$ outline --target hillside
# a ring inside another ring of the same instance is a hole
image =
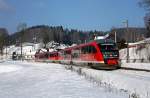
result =
[[[8,33],[7,29],[3,28],[0,28],[0,36],[3,34],[8,35]]]
[[[116,32],[117,40],[118,42],[123,39],[129,42],[134,42],[139,41],[146,37],[147,36],[147,32],[146,28],[131,27],[129,27],[127,32],[127,28],[115,28],[111,30],[111,35],[114,40],[115,35],[114,37],[114,32]]]
[[[36,26],[30,27],[25,30],[20,32],[16,32],[10,35],[9,42],[9,44],[19,44],[22,40],[22,42],[26,42],[37,43],[42,42],[46,44],[47,43],[51,41],[54,41],[59,43],[68,44],[70,45],[74,43],[78,44],[86,42],[94,38],[95,34],[97,36],[102,35],[106,35],[104,34],[110,33],[110,38],[114,39],[115,38],[114,33],[116,31],[117,38],[117,42],[118,42],[123,39],[129,42],[133,42],[138,41],[145,37],[147,32],[145,28],[139,28],[133,27],[128,28],[128,34],[127,32],[126,34],[127,30],[126,28],[116,28],[111,30],[107,32],[99,31],[81,31],[73,29],[65,29],[61,26],[51,26],[43,25],[40,25]]]
[[[43,25],[38,25],[40,26],[34,26],[26,29],[25,31],[21,32],[17,32],[11,35],[10,36],[11,44],[15,44],[16,42],[20,42],[21,37],[22,35],[22,41],[25,42],[42,42],[46,43],[51,41],[55,41],[55,42],[67,44],[78,43],[82,43],[88,40],[93,39],[91,38],[95,35],[94,34],[98,35],[102,35],[104,33],[100,31],[89,31],[85,33],[84,31],[80,31],[72,29],[71,30],[67,29],[65,29],[61,26],[55,26],[55,27]]]
[[[8,32],[5,28],[0,28],[0,52],[2,55],[3,46],[8,45],[9,40],[8,37],[9,37]]]

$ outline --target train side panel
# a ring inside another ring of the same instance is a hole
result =
[[[117,67],[118,67],[119,51],[114,48],[115,46],[115,44],[109,43],[104,43],[102,44],[95,41],[89,43],[78,45],[79,46],[70,47],[60,51],[54,52],[50,52],[48,58],[48,60],[53,61],[58,61],[62,63],[69,64],[80,65],[84,66],[88,66],[99,69],[113,69]],[[39,58],[45,58],[42,56],[46,54],[37,54],[36,57]]]

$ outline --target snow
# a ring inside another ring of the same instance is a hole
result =
[[[83,76],[79,76],[79,75],[64,68],[64,65],[49,63],[44,63],[21,61],[6,61],[0,63],[0,98],[9,98],[11,95],[11,98],[17,98],[15,97],[22,98],[29,98],[27,97],[37,98],[42,97],[47,98],[51,97],[56,98],[106,98],[128,98],[130,93],[130,97],[134,95],[139,97],[140,98],[149,98],[150,96],[150,72],[139,71],[119,70],[106,71],[104,70],[97,70],[85,68],[77,67],[73,66],[72,68],[76,71]],[[90,81],[86,81],[89,80],[90,78]],[[84,78],[86,77],[87,79]]]
[[[49,98],[105,98],[127,98],[130,96],[127,94],[139,96],[141,98],[150,98],[150,72],[119,70],[108,71],[89,69],[85,68],[73,67],[73,69],[88,78],[92,79],[98,83],[95,84],[88,81],[83,77],[82,77],[77,74],[65,69],[63,65],[50,63],[49,64],[43,63],[39,63],[16,61],[6,61],[6,55],[0,57],[0,94],[0,98],[17,98],[15,97],[22,98],[42,98],[40,97]],[[145,42],[149,44],[149,39],[147,39],[136,43],[129,44],[132,45],[136,45],[136,47],[129,48],[129,59],[130,59],[129,63],[126,63],[127,53],[127,49],[123,49],[118,52],[120,52],[121,66],[126,67],[144,69],[150,69],[150,45],[148,44],[141,48],[137,47]],[[23,48],[23,53],[29,58],[33,59],[36,50],[42,47],[42,44],[36,44],[33,47],[24,45]],[[49,42],[50,51],[59,49],[63,49],[68,46],[62,45],[58,45],[60,44],[53,42]],[[13,45],[7,48],[8,56],[12,57],[11,56],[12,52],[17,51],[15,52],[20,53],[20,48]],[[97,85],[99,82],[100,86]],[[6,53],[6,48],[4,50]]]
[[[129,43],[130,48],[129,49],[129,61],[127,64],[127,49],[123,49],[119,51],[120,57],[119,57],[121,61],[121,66],[124,67],[132,68],[141,69],[145,69],[150,70],[150,43],[149,45],[150,41],[150,38],[147,38],[147,39],[137,42],[133,43]]]
[[[17,66],[11,65],[8,66],[0,66],[0,73],[5,73],[9,72],[16,71],[22,68]]]
[[[105,39],[109,37],[109,33],[104,36],[95,36],[94,40]]]
[[[143,69],[150,70],[150,46],[146,47],[148,48],[144,48],[140,50],[137,49],[137,47],[129,48],[129,61],[127,64],[127,49],[123,49],[119,51],[121,63],[121,67],[134,68],[139,69]]]
[[[41,52],[47,52],[47,51],[44,47],[43,49],[44,45],[43,43],[28,43],[26,42],[22,44],[22,52],[24,59],[34,59],[34,56],[37,50],[38,51],[40,48],[41,50]],[[17,46],[13,45],[5,47],[3,51],[5,57],[6,52],[9,59],[10,57],[11,59],[13,52],[17,52],[16,53],[18,56],[21,55],[21,46]],[[69,47],[68,45],[62,44],[57,43],[53,41],[51,41],[46,45],[48,49],[49,47],[49,52],[51,52],[63,49]]]
[[[146,43],[150,43],[150,38],[146,38],[146,39],[133,43],[129,44],[130,45],[134,45],[137,44],[135,45]]]
[[[49,41],[51,42],[47,43],[47,47],[51,49],[57,50],[58,49],[63,49],[68,47],[68,45],[57,43],[53,41]]]
[[[66,70],[63,65],[50,63],[46,64],[47,63],[39,63],[16,61],[9,61],[1,63],[0,62],[0,66],[4,66],[9,67],[13,66],[18,67],[22,67],[22,68],[18,70],[5,73],[0,73],[0,98],[128,98],[128,94],[123,92],[119,92],[119,91],[112,92],[105,88],[93,83],[88,81],[82,76],[81,76],[74,72],[69,71],[71,70]]]
[[[127,70],[116,70],[110,71],[96,70],[92,69],[84,68],[73,67],[73,69],[77,71],[86,76],[86,77],[95,81],[101,85],[108,85],[108,88],[113,89],[115,89],[116,88],[121,90],[122,91],[128,92],[130,95],[131,96],[136,95],[134,96],[138,96],[138,98],[150,98],[150,73],[148,72],[131,71]]]
[[[122,62],[121,67],[133,68],[146,70],[150,70],[150,64],[148,63],[123,63]]]
[[[150,55],[150,50],[149,52],[150,48],[150,45],[146,45],[148,46],[144,46],[143,48],[139,48],[138,46],[130,48],[129,49],[129,56],[130,62],[137,63],[135,62],[140,63],[145,63],[143,62],[148,63],[150,62],[150,57],[149,59]],[[123,61],[121,62],[126,62],[127,56],[127,49],[123,49],[119,51],[120,53],[120,59]]]

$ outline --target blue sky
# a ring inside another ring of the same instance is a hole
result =
[[[42,24],[53,26],[58,26],[62,25],[64,28],[84,30],[86,31],[89,30],[100,30],[105,31],[109,30],[113,27],[124,27],[123,21],[127,19],[128,19],[129,23],[129,26],[136,27],[144,27],[144,21],[143,19],[146,12],[144,9],[139,7],[138,2],[141,0],[0,0],[0,27],[3,27],[7,28],[10,33],[13,32],[17,31],[17,27],[19,23],[26,23],[28,27],[36,25],[44,25]]]

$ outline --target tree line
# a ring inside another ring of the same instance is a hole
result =
[[[61,26],[53,26],[41,25],[37,25],[39,26],[35,26],[28,28],[22,32],[21,30],[21,32],[17,32],[11,35],[10,34],[10,39],[11,43],[9,44],[15,44],[16,42],[20,42],[21,34],[24,33],[22,38],[23,42],[28,42],[37,43],[42,42],[46,44],[47,42],[54,41],[56,42],[70,45],[74,43],[76,44],[83,43],[86,41],[93,39],[93,37],[95,34],[98,35],[103,35],[107,32],[99,31],[82,31],[74,29],[65,29]]]
[[[135,37],[140,39],[134,39],[134,41],[136,41],[140,40],[141,35],[146,34],[146,30],[143,28],[129,28],[130,34],[129,33],[127,37],[126,34],[126,28],[119,28],[111,29],[111,30],[107,32],[101,31],[84,31],[73,29],[69,29],[65,28],[65,29],[61,26],[54,26],[40,25],[36,25],[38,26],[34,26],[27,28],[24,30],[14,33],[10,35],[8,33],[6,29],[0,29],[0,46],[1,54],[4,47],[10,45],[16,45],[20,46],[22,42],[40,43],[41,42],[45,44],[45,47],[47,43],[51,41],[54,41],[58,43],[70,45],[75,44],[79,44],[87,42],[94,39],[95,36],[105,36],[108,32],[110,36],[108,37],[114,40],[115,38],[114,32],[117,32],[117,37],[116,35],[118,46],[121,48],[119,49],[125,48],[126,45],[123,44],[126,43],[127,40],[131,42],[133,42],[133,38],[132,40],[133,34]],[[131,35],[132,37],[130,37]],[[133,32],[135,33],[132,33]],[[129,39],[126,39],[127,38]]]

